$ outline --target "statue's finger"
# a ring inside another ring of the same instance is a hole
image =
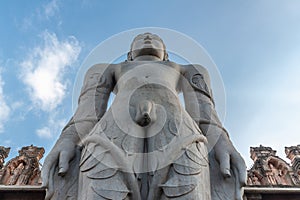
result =
[[[238,152],[236,150],[236,152],[232,154],[232,163],[236,168],[238,174],[238,178],[241,185],[241,186],[245,186],[246,185],[247,177],[247,168],[244,160]]]
[[[60,153],[59,160],[59,168],[58,175],[60,176],[64,176],[67,172],[69,168],[69,161],[70,161],[72,157],[72,153],[68,151],[63,151]]]
[[[226,152],[224,150],[222,154],[219,154],[219,160],[220,166],[220,170],[224,177],[227,178],[231,177],[230,168],[230,155]]]
[[[236,177],[235,186],[235,200],[243,200],[242,193],[243,195],[242,189],[242,185],[240,183],[238,179],[239,175],[238,173],[239,173],[236,167],[234,165],[232,168],[234,176]]]
[[[51,168],[52,168],[56,165],[58,156],[58,154],[53,152],[51,153],[47,156],[45,160],[41,171],[42,183],[42,187],[48,187],[49,183],[49,177],[53,176],[53,173],[52,175],[50,174]]]
[[[53,195],[53,194],[47,191],[45,196],[45,200],[50,200]]]
[[[53,180],[55,168],[56,168],[55,165],[53,165],[50,170],[49,181],[49,182],[46,192],[45,200],[50,200],[54,193],[54,184]]]

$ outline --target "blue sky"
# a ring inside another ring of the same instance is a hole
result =
[[[184,33],[202,45],[210,55],[216,64],[222,77],[226,94],[226,116],[224,122],[233,142],[250,166],[249,147],[261,145],[270,146],[277,150],[279,155],[285,157],[283,147],[300,144],[300,77],[300,2],[296,0],[260,0],[200,1],[157,1],[99,1],[93,0],[13,1],[0,2],[0,141],[1,145],[12,147],[11,156],[16,156],[20,147],[32,144],[45,147],[47,154],[60,134],[60,130],[72,115],[72,91],[77,72],[82,62],[97,45],[111,36],[130,29],[146,27],[159,27],[171,29]]]

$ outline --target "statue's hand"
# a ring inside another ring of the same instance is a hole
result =
[[[214,147],[215,152],[215,156],[220,165],[220,170],[224,177],[224,178],[228,178],[232,176],[231,171],[233,172],[235,177],[236,183],[236,189],[235,187],[236,195],[236,199],[241,199],[242,195],[240,192],[241,191],[241,187],[245,186],[247,177],[246,170],[246,165],[244,161],[244,160],[239,153],[234,147],[232,143],[226,134],[221,134],[215,146]]]
[[[57,164],[59,169],[58,174],[60,176],[64,176],[67,172],[69,168],[69,161],[74,157],[75,153],[75,143],[71,140],[67,138],[61,138],[63,139],[59,139],[55,145],[46,158],[43,165],[41,174],[43,183],[42,186],[43,187],[47,188],[47,191],[45,199],[46,200],[50,199],[54,192],[53,184],[53,180],[55,168]]]

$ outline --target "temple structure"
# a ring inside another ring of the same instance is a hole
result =
[[[287,156],[291,161],[291,165],[276,155],[276,151],[269,147],[265,147],[261,145],[262,146],[256,147],[250,147],[250,156],[254,162],[253,166],[251,168],[248,172],[248,185],[251,186],[299,186],[300,182],[299,176],[300,168],[300,154],[299,156],[300,145],[297,146],[287,147],[285,149]]]
[[[27,146],[22,148],[19,152],[18,156],[10,160],[5,166],[1,163],[2,167],[0,170],[0,184],[5,185],[40,185],[41,183],[40,172],[41,174],[39,161],[43,156],[44,152],[44,148],[32,146]],[[8,156],[9,148],[1,147],[1,157],[3,158]]]
[[[300,145],[297,146],[285,147],[285,151],[287,158],[291,159],[291,164],[285,161],[281,158],[276,155],[276,151],[269,147],[265,147],[261,145],[258,147],[250,147],[250,156],[254,162],[253,166],[248,170],[248,174],[247,185],[244,190],[244,198],[248,200],[281,200],[283,199],[296,200],[300,199]]]
[[[298,185],[300,184],[299,175],[300,177],[300,145],[296,145],[298,146],[285,147],[285,152],[287,156],[291,161],[292,167],[294,174],[293,172],[293,176],[295,179],[295,184]]]
[[[10,148],[6,148],[2,146],[0,146],[0,170],[1,170],[2,170],[4,163],[4,159],[8,157],[10,150]],[[3,171],[0,171],[0,174],[1,172]]]

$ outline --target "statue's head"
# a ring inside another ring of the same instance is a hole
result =
[[[157,35],[148,32],[146,33],[140,34],[136,36],[131,44],[130,52],[128,53],[127,58],[129,60],[133,60],[137,57],[142,56],[148,56],[146,55],[158,57],[159,59],[164,61],[168,59],[168,55],[166,51],[166,47],[162,39]]]

